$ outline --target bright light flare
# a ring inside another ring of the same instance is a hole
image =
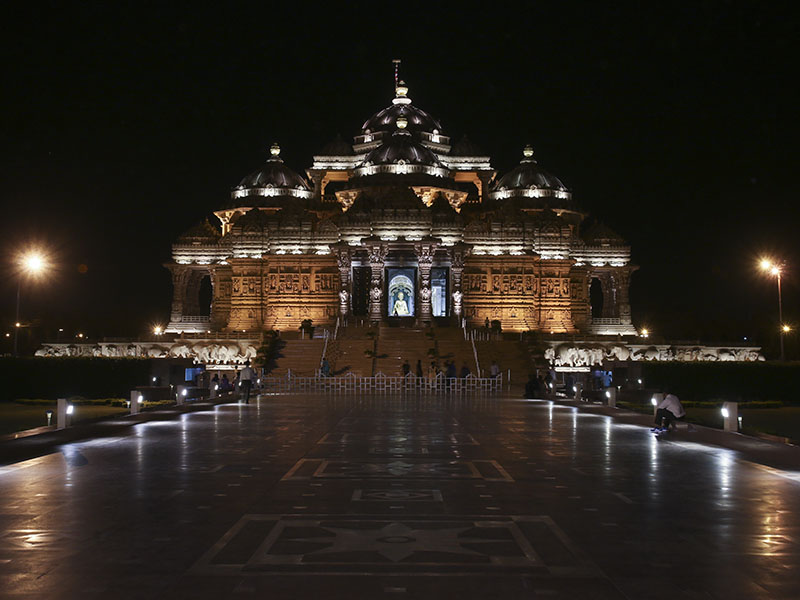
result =
[[[157,325],[153,326],[153,333],[156,335],[161,335],[163,332],[163,327],[160,325]]]
[[[43,254],[36,250],[30,250],[20,256],[19,263],[21,267],[27,274],[35,276],[43,272],[47,267],[47,263]]]
[[[785,324],[782,326],[782,330],[784,333],[788,333],[792,331],[792,327],[789,325]]]

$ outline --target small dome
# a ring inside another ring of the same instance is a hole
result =
[[[537,162],[533,157],[533,149],[527,145],[523,151],[523,158],[518,166],[499,180],[495,188],[495,192],[504,191],[533,189],[550,190],[560,192],[568,192],[568,188],[555,176],[538,166]]]
[[[468,138],[466,134],[465,134],[453,145],[450,154],[452,156],[465,157],[482,156],[482,150]]]
[[[433,167],[442,167],[441,163],[434,153],[417,141],[405,131],[399,130],[392,135],[387,142],[372,150],[366,157],[363,166],[382,165],[421,165]]]
[[[592,245],[624,245],[625,241],[621,236],[603,223],[597,222],[589,227],[585,232],[583,237],[587,244]]]
[[[232,193],[233,200],[247,196],[289,196],[301,198],[308,198],[312,197],[312,191],[306,181],[298,174],[286,166],[280,156],[280,148],[277,144],[273,144],[270,149],[270,157],[262,167],[243,178],[239,185],[235,187]]]
[[[189,241],[214,242],[220,238],[221,234],[218,229],[213,226],[206,218],[204,220],[196,224],[179,236],[178,241]]]
[[[408,130],[416,132],[420,131],[433,134],[442,134],[442,127],[439,121],[423,110],[412,105],[410,99],[406,96],[408,89],[401,80],[396,89],[396,96],[393,100],[392,105],[376,113],[362,125],[362,133],[373,133],[383,131],[393,132],[398,117],[406,117],[408,124]]]
[[[320,153],[323,156],[350,156],[354,154],[352,146],[345,141],[341,136],[337,134],[337,137],[323,147]]]

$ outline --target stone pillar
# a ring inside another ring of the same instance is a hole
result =
[[[172,274],[173,292],[170,321],[172,323],[179,323],[182,319],[184,311],[184,306],[190,274],[190,269],[185,266],[176,264],[166,265]]]
[[[343,320],[347,318],[351,310],[350,299],[352,295],[352,291],[350,278],[351,266],[351,254],[349,245],[341,243],[334,245],[333,249],[337,258],[337,264],[340,278],[339,293],[340,304],[339,309],[340,314]]]
[[[488,200],[488,196],[489,186],[493,178],[494,173],[491,171],[479,171],[478,176],[480,183],[479,196],[480,202],[484,202]]]
[[[620,319],[620,323],[624,325],[629,325],[632,323],[631,316],[631,310],[629,296],[629,292],[631,269],[627,267],[620,270],[614,277],[616,285],[616,305],[617,315]]]
[[[420,288],[418,296],[419,300],[419,306],[418,317],[421,322],[426,324],[431,322],[432,316],[431,298],[432,294],[430,278],[433,259],[437,244],[433,239],[424,240],[420,243],[415,245],[418,263],[420,283]]]
[[[463,314],[463,300],[462,279],[464,267],[464,258],[469,254],[470,247],[462,242],[459,242],[452,247],[450,251],[451,258],[450,281],[452,292],[452,313],[459,323]]]
[[[383,277],[384,263],[388,248],[385,244],[380,244],[378,239],[367,238],[368,246],[369,259],[371,270],[369,317],[372,322],[381,322],[383,313],[382,309],[383,289]]]

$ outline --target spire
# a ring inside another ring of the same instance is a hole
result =
[[[394,66],[394,78],[395,88],[397,88],[399,80],[399,69],[401,61],[401,59],[393,59],[392,62]]]

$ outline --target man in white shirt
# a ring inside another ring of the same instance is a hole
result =
[[[250,362],[247,361],[244,368],[240,371],[239,376],[241,390],[244,397],[244,402],[248,405],[252,384],[252,380],[255,375],[254,371],[250,366]]]
[[[667,393],[662,401],[658,404],[655,417],[655,426],[654,431],[667,431],[675,420],[683,417],[686,413],[680,401],[675,394]]]

